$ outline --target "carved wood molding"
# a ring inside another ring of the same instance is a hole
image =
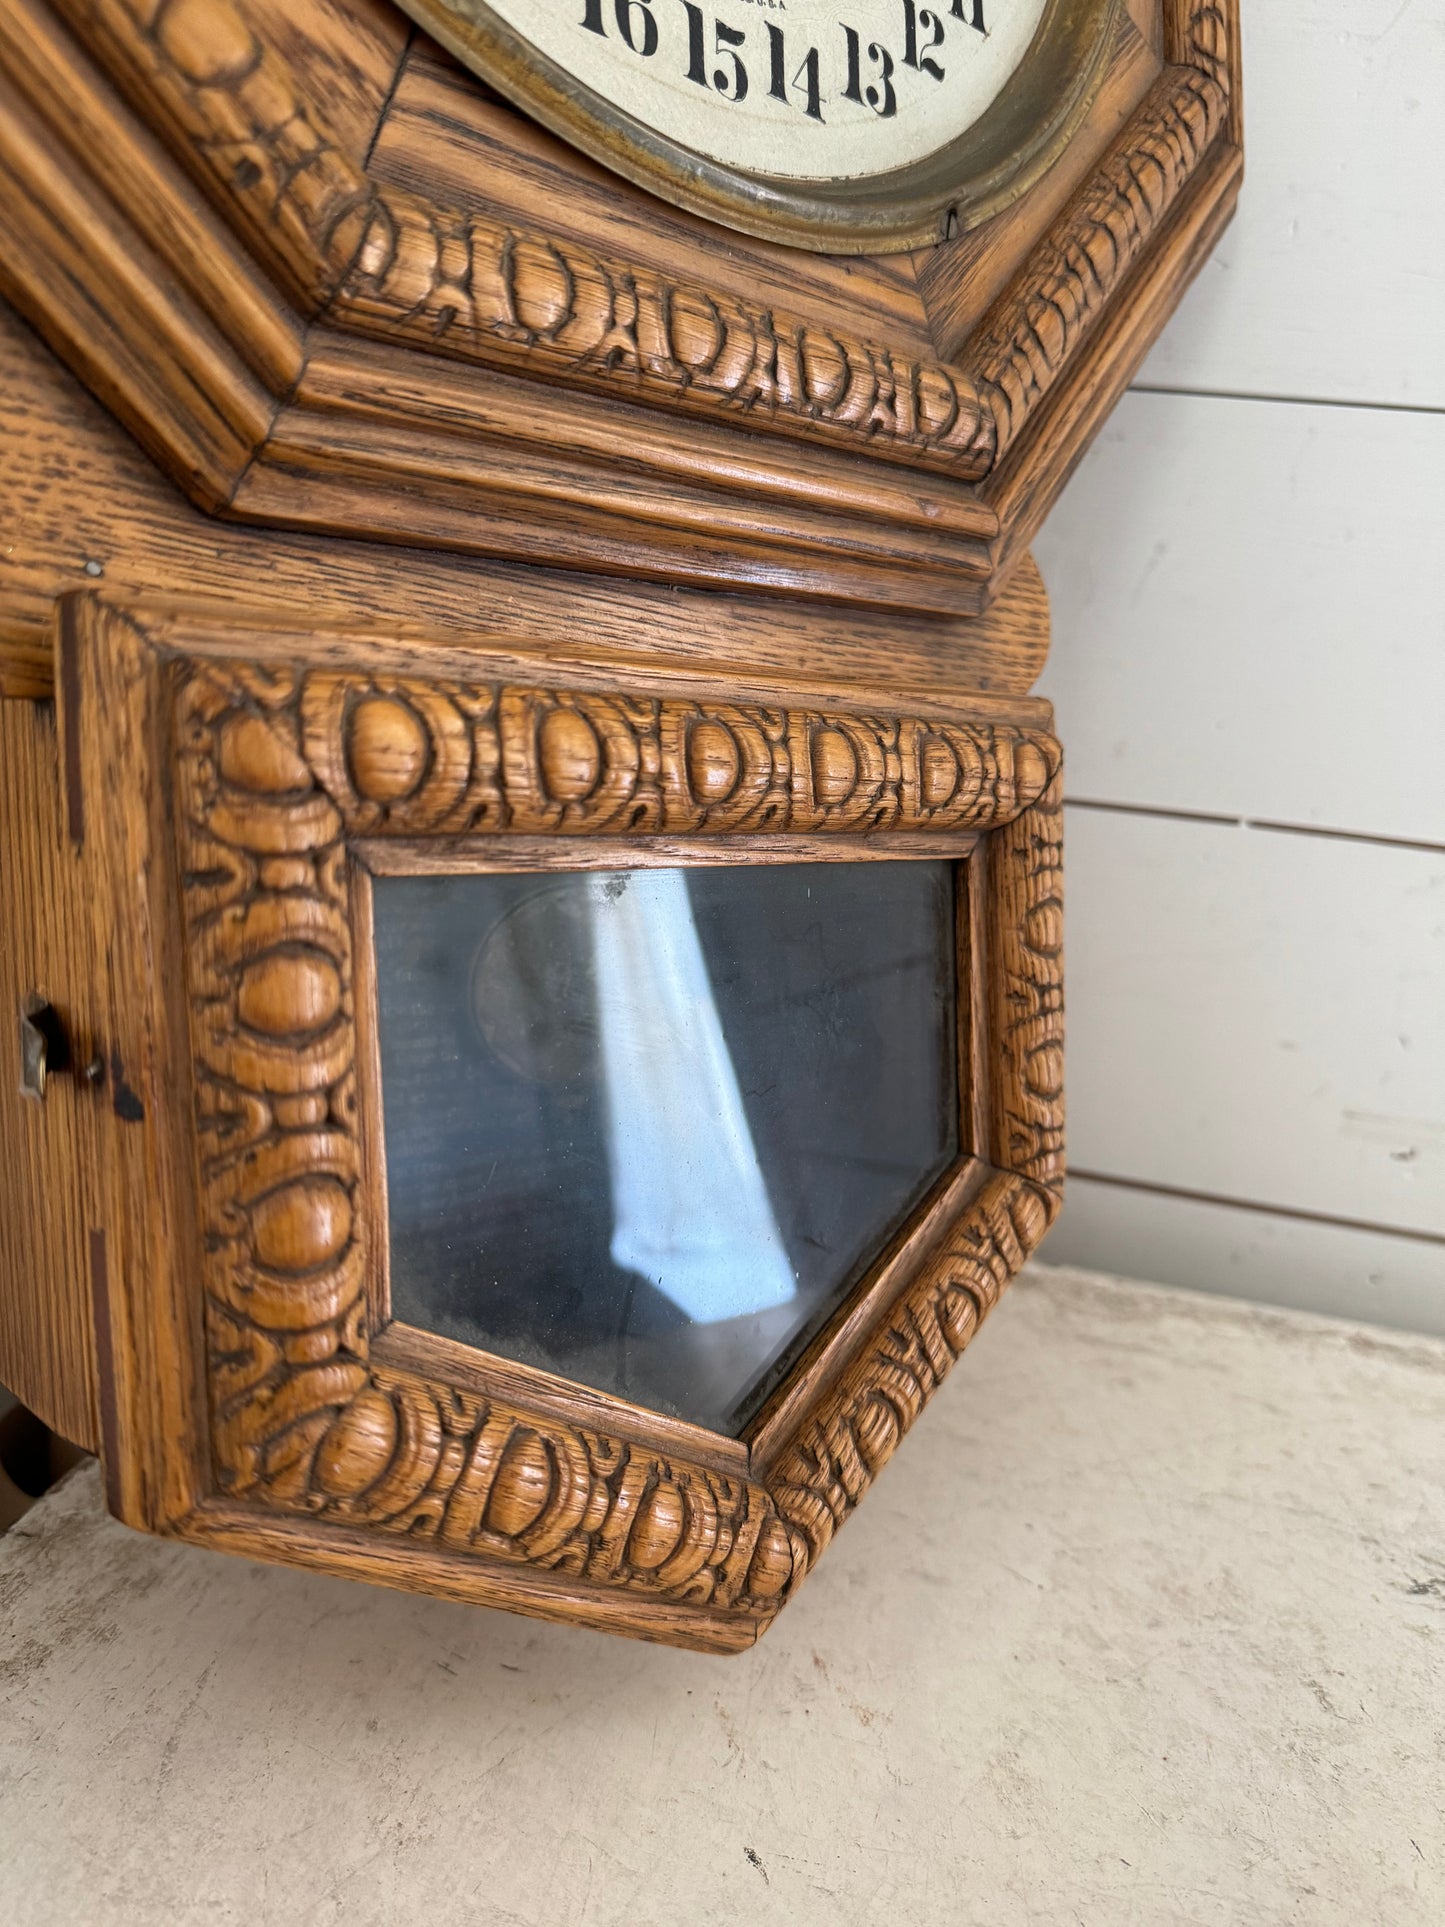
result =
[[[648,1601],[679,1611],[728,1616],[739,1644],[753,1639],[785,1602],[1050,1221],[1060,1172],[1061,1098],[1032,1068],[1058,1041],[1057,744],[1028,728],[480,684],[208,658],[171,661],[177,845],[197,1119],[211,1446],[218,1501],[370,1532],[585,1588],[624,1589],[645,1632]],[[776,1457],[766,1485],[373,1358],[366,1287],[376,1237],[365,1194],[358,1092],[350,839],[548,832],[561,835],[954,829],[963,824],[1013,836],[991,869],[993,912],[1016,923],[991,945],[997,1004],[1011,1027],[997,1136],[1022,1147],[1024,1167],[995,1175],[941,1235],[942,1242]]]
[[[977,480],[993,465],[993,420],[963,370],[912,357],[704,287],[674,284],[648,269],[584,252],[570,242],[511,228],[389,188],[377,194],[365,241],[328,311],[334,324],[443,353],[714,417],[722,415],[765,429]]]
[[[1181,196],[1229,120],[1231,83],[1230,14],[1215,0],[1185,0],[1182,16],[1171,33],[1171,61],[1089,182],[1032,253],[1013,286],[994,307],[966,348],[968,368],[995,419],[995,462],[1012,446],[1027,420],[1049,392],[1109,300]]]
[[[249,521],[504,556],[507,560],[925,613],[951,621],[983,614],[999,517],[966,482],[869,459],[866,444],[812,442],[804,460],[796,441],[736,430],[767,426],[724,411],[706,419],[627,388],[562,386],[390,336],[374,316],[360,335],[298,318],[290,299],[318,315],[284,267],[282,220],[258,235],[201,162],[205,143],[168,123],[140,76],[129,75],[129,91],[156,131],[127,109],[110,80],[128,81],[115,47],[97,42],[102,72],[39,0],[0,1],[0,289],[202,508]],[[336,154],[323,148],[300,176],[325,175]],[[177,156],[209,191],[205,199],[182,173]],[[250,156],[229,157],[246,181]]]
[[[608,259],[551,235],[522,230],[373,181],[335,140],[314,104],[301,98],[288,65],[227,0],[58,0],[60,11],[141,103],[161,106],[183,158],[307,312],[387,341],[409,341],[429,351],[711,417],[743,418],[750,426],[940,468],[969,480],[988,472],[993,422],[964,373],[701,286],[677,283],[636,264]]]
[[[1062,909],[1062,790],[1057,774],[1042,797],[996,831],[990,842],[990,945],[985,965],[993,1044],[992,1162],[999,1168],[949,1233],[938,1253],[882,1320],[862,1352],[801,1424],[770,1470],[766,1486],[790,1530],[795,1589],[860,1500],[1051,1223],[1061,1203],[1064,1169]]]
[[[55,9],[148,119],[160,118],[173,150],[306,313],[316,313],[331,298],[358,251],[372,218],[377,190],[327,126],[316,107],[302,99],[286,57],[267,43],[229,0],[55,0]]]
[[[1053,1203],[1033,1185],[1012,1173],[994,1177],[950,1233],[941,1252],[886,1317],[866,1349],[800,1426],[769,1476],[768,1490],[787,1526],[792,1552],[791,1589],[800,1584],[865,1493],[1049,1226]]]
[[[447,833],[688,834],[958,829],[1006,822],[1044,794],[1060,765],[1055,739],[1005,722],[971,724],[521,687],[470,686],[312,672],[297,698],[302,753],[351,835]]]
[[[1232,80],[1231,13],[1215,0],[1171,0],[1170,64],[1080,196],[1021,264],[1011,286],[957,361],[928,360],[644,267],[372,181],[299,91],[287,62],[227,0],[53,0],[58,10],[146,113],[162,112],[171,143],[213,202],[308,315],[373,339],[618,398],[824,444],[976,482],[993,471],[1194,176],[1228,120]]]
[[[993,1070],[995,1087],[993,1163],[1027,1177],[1054,1196],[1061,1193],[1064,1172],[1062,783],[1057,773],[1035,805],[1000,828],[989,847],[995,914],[989,980],[995,1055]]]

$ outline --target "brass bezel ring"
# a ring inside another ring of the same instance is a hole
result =
[[[1028,52],[998,96],[972,126],[929,156],[867,179],[818,181],[767,175],[713,161],[641,123],[577,80],[501,20],[483,0],[398,0],[418,24],[507,99],[584,153],[667,202],[749,235],[810,251],[837,254],[885,254],[928,246],[977,226],[1019,198],[1057,159],[1092,106],[1109,66],[1124,0],[1050,0]]]

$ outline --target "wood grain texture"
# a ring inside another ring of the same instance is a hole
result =
[[[321,112],[301,96],[295,71],[265,33],[266,18],[225,0],[65,0],[55,11],[163,136],[213,204],[223,211],[303,313],[315,313],[334,293],[361,244],[371,218],[374,198],[356,153],[349,150]]]
[[[95,1114],[107,1095],[76,1076],[97,1042],[86,1021],[89,947],[83,881],[61,824],[59,759],[53,708],[0,700],[0,1124],[5,1153],[0,1163],[0,1381],[61,1436],[94,1452],[99,1443],[85,1196],[97,1160]],[[42,1103],[20,1096],[19,1017],[23,998],[32,991],[43,995],[59,1013],[71,1044],[72,1071],[50,1077]]]
[[[1230,108],[1232,15],[1220,0],[1191,0],[1175,8],[1166,49],[1170,62],[1124,131],[1116,147],[1031,255],[1026,272],[997,305],[968,344],[967,363],[995,416],[997,456],[1008,449],[1072,356],[1226,127]]]
[[[63,150],[5,78],[0,82],[0,291],[17,305],[156,459],[165,463],[204,509],[223,508],[270,419],[273,402],[182,288],[172,283],[161,262],[128,227],[112,220],[105,196]]]
[[[228,512],[249,521],[340,532],[361,523],[372,536],[673,583],[711,585],[948,616],[983,612],[997,515],[956,485],[931,479],[924,493],[896,470],[813,453],[804,472],[777,459],[777,446],[751,440],[740,450],[717,428],[702,437],[650,415],[636,428],[610,403],[578,402],[476,369],[418,360],[393,349],[374,356],[348,342],[339,383],[336,355],[323,346],[292,402],[278,411],[261,455],[237,484]]]
[[[879,1296],[779,1438],[769,1471],[745,1475],[651,1439],[645,1414],[561,1387],[529,1404],[526,1382],[439,1376],[374,1340],[367,1285],[381,1231],[366,1186],[369,1082],[358,1083],[353,847],[472,837],[642,837],[674,827],[693,837],[771,836],[940,838],[1048,817],[1058,749],[1036,725],[762,708],[727,698],[451,681],[361,636],[308,645],[329,666],[301,669],[284,629],[89,597],[69,604],[67,728],[79,728],[85,794],[115,761],[96,712],[145,792],[144,808],[95,825],[112,890],[98,914],[137,925],[130,893],[142,891],[150,936],[115,973],[132,1032],[143,1154],[152,1167],[154,1208],[116,1229],[111,1308],[116,1510],[150,1528],[718,1650],[751,1643],[787,1598],[818,1551],[816,1523],[803,1517],[796,1457],[845,1391],[875,1471],[943,1374],[941,1352],[905,1386],[892,1335],[899,1320],[927,1345],[935,1316],[954,1357],[1054,1210],[1035,1174],[988,1173],[942,1193],[925,1241],[882,1260],[894,1288]],[[204,1306],[208,1418],[177,1409]],[[1042,884],[998,885],[990,921],[1033,914]],[[148,959],[172,953],[188,987],[188,1016]],[[797,1518],[787,1521],[775,1490],[784,1463]],[[179,1195],[194,1157],[193,1232]],[[988,950],[1007,969],[1011,938],[1000,927]],[[195,1106],[194,1137],[177,1102],[189,1084]],[[157,1402],[174,1413],[171,1431],[154,1424]]]
[[[906,254],[863,258],[819,255],[747,236],[665,203],[574,149],[490,91],[421,32],[409,47],[366,169],[377,182],[485,214],[641,263],[680,282],[703,277],[710,288],[790,309],[800,304],[824,326],[887,342],[926,359],[936,353],[911,259]],[[559,174],[568,180],[566,195],[557,192]]]
[[[391,1319],[389,1308],[380,1315],[371,1314],[375,1331],[370,1354],[375,1364],[476,1393],[533,1415],[557,1419],[572,1427],[604,1432],[615,1438],[744,1481],[750,1474],[750,1451],[743,1440],[718,1434],[690,1421],[639,1406],[620,1396],[574,1382],[516,1360],[479,1352],[471,1345]],[[358,986],[361,978],[361,941],[355,948]],[[370,1053],[358,1022],[359,1049],[363,1056]]]
[[[173,1288],[179,1253],[197,1248],[194,1150],[173,1127],[177,1104],[173,1066],[184,1061],[187,1016],[173,988],[185,980],[179,929],[166,904],[171,891],[166,790],[133,774],[149,764],[163,710],[157,685],[141,676],[128,624],[119,633],[123,647],[102,648],[83,598],[61,604],[55,613],[60,671],[56,681],[63,835],[78,866],[79,927],[67,947],[80,969],[73,995],[77,1026],[104,1060],[104,1101],[92,1111],[95,1135],[81,1217],[93,1283],[99,1432],[108,1501],[118,1516],[163,1532],[193,1511],[205,1484],[203,1359],[198,1334]]]
[[[377,185],[298,86],[292,68],[233,0],[61,0],[65,15],[130,92],[164,115],[176,146],[305,313],[327,312],[342,325],[444,354],[637,398],[663,400],[692,414],[744,416],[750,427],[867,449],[876,457],[939,465],[968,478],[987,471],[992,425],[965,376],[933,360],[912,357],[751,300],[683,280],[411,191]]]
[[[1048,1227],[1052,1212],[1042,1192],[1012,1173],[994,1177],[947,1239],[943,1250],[895,1304],[840,1383],[808,1415],[770,1473],[769,1490],[787,1526],[792,1550],[792,1582],[800,1584],[867,1490]]]
[[[17,176],[22,239],[4,271],[13,297],[206,506],[253,520],[532,558],[538,562],[941,614],[980,612],[1006,579],[1077,451],[1140,356],[1233,201],[1238,157],[1212,116],[1234,81],[1219,8],[1170,9],[1166,72],[1088,184],[1070,185],[1050,235],[1012,227],[988,246],[987,275],[1003,292],[980,336],[931,355],[906,311],[918,290],[872,264],[810,268],[790,306],[771,251],[739,256],[716,285],[706,224],[672,226],[656,260],[640,248],[639,218],[589,224],[627,249],[617,254],[546,221],[575,170],[549,149],[510,169],[516,121],[443,64],[397,53],[396,92],[378,102],[388,46],[363,21],[361,66],[338,80],[336,118],[322,76],[342,0],[282,30],[270,0],[55,0],[74,30],[148,125],[138,128],[80,60],[85,125],[64,115],[63,38],[39,15],[45,59],[20,58],[15,74],[73,192],[61,211],[43,157]],[[133,280],[158,279],[169,297],[139,330],[123,307],[104,318],[115,339],[97,360],[88,309],[107,310],[109,283],[82,243],[108,223]],[[169,185],[152,166],[95,172],[95,155],[157,142],[171,148]],[[498,203],[479,190],[447,198],[467,154],[511,183]],[[1117,107],[1155,53],[1132,25],[1112,98]],[[87,296],[79,307],[49,265],[69,248]],[[278,374],[296,339],[306,360],[299,381]],[[244,258],[233,299],[226,259],[240,242]],[[215,248],[193,244],[206,217],[217,227]],[[856,293],[852,320],[839,320],[843,282]],[[42,0],[5,0],[18,22]],[[853,330],[870,313],[887,324],[875,335]]]
[[[146,259],[149,273],[167,275],[269,389],[290,387],[303,366],[302,329],[236,237],[224,228],[139,116],[119,110],[112,85],[50,11],[28,0],[0,0],[0,41],[10,79],[25,101],[25,119],[67,154],[66,169],[93,176],[103,155],[98,186],[102,194],[122,183],[132,247]],[[82,256],[105,238],[88,222],[75,231],[75,251]],[[12,220],[22,222],[23,198],[12,208]],[[116,218],[108,205],[100,227]],[[18,141],[20,129],[10,128],[6,138]]]
[[[962,567],[970,560],[965,544],[997,534],[997,518],[970,487],[940,476],[924,476],[819,448],[800,466],[795,451],[760,437],[739,436],[729,427],[671,420],[665,415],[496,376],[474,368],[317,328],[309,334],[307,363],[291,399],[297,409],[402,431],[414,427],[436,437],[496,438],[498,459],[514,463],[546,453],[560,466],[563,450],[587,481],[574,485],[573,512],[585,512],[584,492],[637,495],[644,475],[656,486],[648,512],[666,520],[668,499],[681,519],[693,497],[716,518],[716,530],[740,541],[743,515],[751,514],[751,540],[770,533],[757,527],[763,505],[838,517],[848,512],[925,537],[929,547],[914,549],[915,560],[942,561],[951,543]],[[626,436],[628,461],[620,473],[617,460],[619,438]]]
[[[327,119],[340,147],[349,154],[363,156],[373,149],[387,117],[401,65],[416,36],[408,17],[386,0],[252,0],[245,0],[246,15],[262,38],[286,61],[303,95],[325,98]]]
[[[891,831],[884,842],[868,833],[754,833],[718,838],[648,834],[644,841],[617,835],[589,836],[585,843],[560,843],[546,836],[519,834],[443,845],[425,837],[394,839],[359,838],[352,845],[358,861],[374,876],[455,875],[551,869],[584,870],[747,864],[752,866],[817,861],[860,863],[942,859],[963,861],[979,850],[979,832]]]
[[[255,532],[205,518],[180,497],[114,422],[8,310],[0,303],[0,445],[24,449],[24,457],[0,462],[0,510],[7,536],[0,553],[0,693],[45,696],[54,688],[48,625],[56,596],[100,582],[114,590],[225,599],[241,581],[252,603],[308,609],[318,621],[342,621],[363,607],[378,621],[445,625],[464,638],[481,611],[520,642],[570,661],[646,662],[666,674],[710,661],[770,702],[795,683],[799,663],[810,662],[809,686],[824,690],[832,680],[889,700],[947,701],[959,692],[1024,692],[1035,679],[1048,647],[1048,605],[1039,575],[1027,559],[984,616],[930,618],[744,596],[701,593],[324,537]]]
[[[1114,60],[1082,126],[1043,178],[1009,208],[945,244],[919,251],[913,258],[919,291],[925,304],[935,350],[946,359],[958,359],[990,306],[1009,288],[1045,234],[1117,142],[1125,126],[1162,70],[1161,23],[1153,0],[1134,10],[1146,16],[1143,21],[1122,18]]]

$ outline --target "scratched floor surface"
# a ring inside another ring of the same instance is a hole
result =
[[[752,1655],[716,1662],[146,1541],[103,1519],[94,1469],[75,1475],[0,1543],[0,1897],[9,1927],[329,1923],[487,1927],[877,1927],[1337,1923],[1391,1927],[1445,1921],[1445,1346],[1068,1273],[1041,1271],[1013,1292],[787,1615]]]

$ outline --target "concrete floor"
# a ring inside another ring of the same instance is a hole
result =
[[[874,1927],[1337,1923],[1366,1927],[1445,1922],[1445,1345],[1043,1269],[1016,1288],[791,1610],[752,1655],[714,1661],[244,1563],[139,1538],[103,1518],[94,1470],[73,1476],[0,1542],[0,1910],[11,1927],[354,1922],[515,1927]]]

